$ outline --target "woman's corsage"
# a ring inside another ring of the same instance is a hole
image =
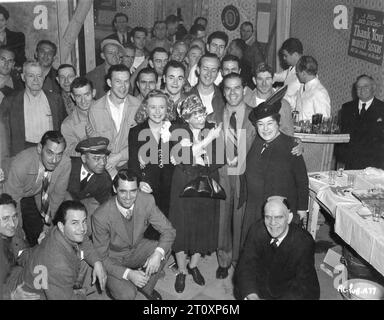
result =
[[[170,121],[164,121],[160,130],[160,134],[161,140],[165,143],[169,142],[171,135],[169,129],[171,125]]]

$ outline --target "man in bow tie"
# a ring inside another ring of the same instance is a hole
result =
[[[138,289],[148,300],[162,300],[160,294],[154,289],[160,273],[166,262],[176,235],[175,229],[155,204],[154,197],[150,194],[142,192],[138,189],[138,179],[134,172],[128,169],[120,169],[114,179],[113,186],[116,195],[97,209],[92,217],[92,235],[94,244],[102,259],[108,274],[107,286],[113,298],[120,300],[134,300]],[[144,238],[144,232],[150,223],[160,234],[160,239],[155,241]]]
[[[237,298],[248,300],[273,299],[284,300],[319,299],[320,291],[319,284],[314,264],[314,253],[315,243],[309,233],[295,224],[291,224],[293,216],[286,198],[278,196],[273,196],[268,198],[264,208],[264,219],[254,223],[248,234],[235,274],[235,294]]]

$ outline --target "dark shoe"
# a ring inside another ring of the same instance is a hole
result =
[[[180,273],[178,273],[176,277],[175,284],[175,289],[177,293],[182,293],[184,291],[185,287],[185,282],[186,274]]]
[[[151,294],[147,294],[147,293],[143,291],[139,291],[149,300],[162,300],[162,298],[159,292],[157,292],[154,288]]]
[[[228,275],[228,269],[230,268],[226,267],[222,267],[220,265],[216,271],[216,278],[219,279],[225,279]]]
[[[188,273],[192,275],[193,279],[198,285],[203,286],[205,285],[205,281],[203,277],[197,267],[191,268],[188,265],[187,267]]]

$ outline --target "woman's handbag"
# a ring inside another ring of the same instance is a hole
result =
[[[224,190],[221,185],[212,178],[206,175],[204,175],[196,178],[188,183],[184,188],[179,197],[203,197],[208,198],[226,200],[226,194]]]

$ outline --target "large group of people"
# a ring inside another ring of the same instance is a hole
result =
[[[114,33],[101,42],[101,64],[83,76],[77,76],[75,67],[65,63],[56,70],[52,65],[58,47],[44,38],[36,46],[35,60],[25,60],[10,39],[1,42],[3,31],[11,39],[22,36],[0,29],[0,130],[2,137],[0,143],[0,181],[4,181],[0,201],[0,299],[86,299],[92,292],[105,290],[112,299],[135,299],[138,290],[148,299],[159,300],[162,296],[154,289],[168,260],[172,255],[177,267],[174,288],[177,293],[184,292],[188,273],[196,284],[204,287],[206,280],[198,268],[201,256],[217,252],[216,279],[228,278],[230,266],[234,267],[235,296],[240,299],[319,299],[320,292],[314,264],[314,241],[302,225],[308,211],[308,180],[301,142],[293,137],[292,111],[298,111],[303,120],[311,119],[314,113],[331,116],[330,97],[317,77],[318,63],[314,57],[304,55],[303,45],[298,39],[288,38],[279,50],[288,69],[276,75],[266,60],[265,47],[257,41],[252,23],[244,22],[240,29],[240,38],[229,41],[228,35],[220,29],[206,36],[208,20],[199,16],[188,32],[178,17],[173,15],[154,23],[151,38],[144,27],[130,28],[125,13],[117,13],[113,20]],[[384,105],[374,95],[374,79],[363,74],[356,82],[358,100],[342,106],[342,131],[351,134],[351,141],[341,155],[349,169],[372,165],[383,168],[384,139],[383,134]],[[210,194],[200,194],[197,186],[193,196],[187,196],[186,186],[200,178],[210,181]],[[276,98],[274,84],[279,82],[287,87],[283,97]],[[225,199],[215,197],[212,192],[219,187],[225,191]],[[0,18],[9,19],[8,11],[0,5]]]

